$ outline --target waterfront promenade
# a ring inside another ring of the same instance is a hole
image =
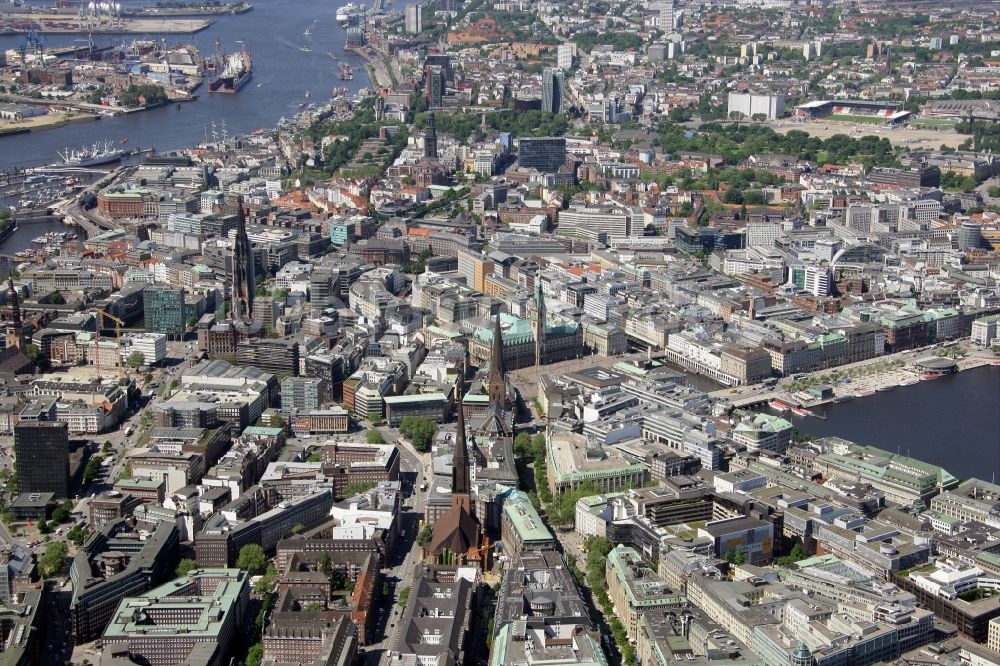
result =
[[[980,350],[971,345],[968,338],[956,340],[883,356],[833,368],[804,373],[798,373],[792,378],[784,378],[770,388],[762,383],[714,391],[711,396],[728,400],[736,407],[751,407],[776,399],[793,406],[812,407],[834,401],[838,398],[855,397],[921,381],[924,371],[916,365],[918,360],[933,357],[936,350],[954,347],[963,351],[965,355],[955,359],[959,372],[1000,362],[1000,358],[988,350]],[[803,399],[806,388],[830,385],[834,392],[833,397],[825,399]]]

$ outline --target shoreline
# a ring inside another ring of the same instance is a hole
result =
[[[381,87],[390,88],[394,86],[392,74],[388,69],[383,58],[374,58],[368,53],[367,49],[363,49],[354,47],[345,47],[343,51],[353,53],[362,59],[365,63],[365,68],[368,74],[370,84],[374,87]]]
[[[31,30],[20,25],[29,22],[33,28],[47,34],[143,35],[148,34],[195,34],[212,26],[215,22],[210,19],[154,18],[126,19],[115,25],[98,25],[90,27],[81,22],[74,16],[43,14],[34,14],[16,15],[6,14],[0,16],[0,28],[10,28],[5,34],[26,34]],[[9,25],[12,16],[19,25]]]
[[[98,121],[102,118],[98,114],[80,113],[72,117],[53,119],[53,122],[42,123],[36,126],[28,127],[0,127],[0,138],[8,136],[15,136],[24,134],[42,132],[67,126],[67,125]]]
[[[809,409],[848,401],[917,384],[924,381],[931,381],[944,374],[955,374],[983,367],[1000,366],[1000,358],[986,351],[967,348],[968,337],[946,343],[938,343],[917,349],[802,374],[798,379],[783,377],[772,387],[756,384],[714,391],[709,395],[729,401],[732,409],[760,409],[775,401],[783,403],[786,408],[773,410],[788,415],[792,408]],[[966,351],[966,355],[955,359],[955,370],[940,375],[918,367],[917,361],[936,357],[933,352],[942,347],[958,347]],[[808,386],[795,388],[788,385],[811,379],[826,378],[819,383],[833,388],[833,395],[823,398],[807,395]],[[871,370],[868,376],[851,376],[852,371]],[[851,378],[846,384],[843,380],[845,374]],[[903,365],[892,366],[895,362]]]
[[[144,19],[161,18],[184,18],[210,16],[224,16],[245,14],[253,9],[254,5],[249,3],[213,6],[165,7],[151,7],[141,8],[134,14],[126,15]]]

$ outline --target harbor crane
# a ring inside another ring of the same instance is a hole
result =
[[[33,54],[40,60],[44,57],[45,43],[45,38],[43,34],[32,28],[27,34],[24,42],[21,48],[21,55],[22,65],[26,64],[29,47],[31,47]]]
[[[100,332],[104,324],[104,316],[115,322],[116,342],[116,351],[115,355],[118,378],[123,378],[124,372],[124,366],[121,357],[121,327],[124,323],[121,319],[99,308],[94,308],[98,314],[98,321],[97,332],[95,338],[95,365],[97,376],[101,377],[100,356]]]

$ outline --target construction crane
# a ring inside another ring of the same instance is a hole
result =
[[[101,375],[100,362],[100,331],[104,324],[104,317],[109,318],[115,322],[116,340],[116,365],[119,379],[123,378],[124,370],[123,363],[121,357],[121,327],[124,323],[121,319],[101,309],[96,309],[98,316],[97,334],[95,337],[95,364],[98,377]]]

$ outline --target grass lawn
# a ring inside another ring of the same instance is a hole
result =
[[[884,123],[885,119],[880,117],[865,116],[844,114],[831,114],[824,119],[827,120],[859,123],[874,124],[880,125]]]
[[[940,118],[919,118],[908,121],[907,125],[920,128],[933,129],[953,129],[958,122],[957,120]]]

